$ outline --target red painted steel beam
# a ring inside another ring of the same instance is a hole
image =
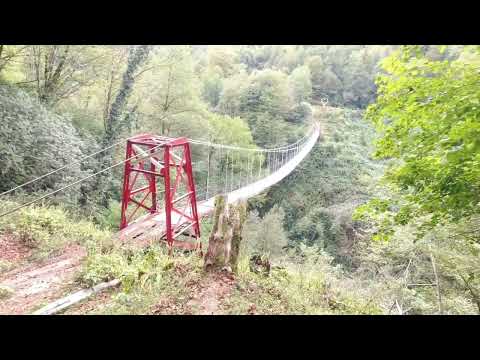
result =
[[[150,154],[158,162],[152,161],[148,158],[140,160],[135,167],[129,160],[125,164],[122,199],[121,229],[125,229],[139,209],[153,215],[161,209],[157,209],[157,197],[162,193],[165,204],[165,239],[169,246],[193,248],[199,248],[200,233],[193,173],[189,143],[187,138],[168,139],[150,134],[140,134],[127,140],[126,159],[136,155],[132,145],[137,146]],[[180,234],[184,234],[187,229],[189,234],[197,239],[197,245],[178,245],[186,242],[174,239]],[[136,188],[135,184],[138,180],[138,173],[141,173],[148,184]],[[174,204],[186,198],[186,204],[182,211],[175,208]],[[133,195],[148,190],[141,202],[134,199]],[[133,212],[127,217],[127,211],[130,206],[134,206]],[[181,215],[173,224],[172,214]],[[164,167],[158,173],[155,164],[160,164]],[[151,207],[145,204],[150,197]],[[175,178],[171,172],[171,168],[175,168]],[[158,188],[163,185],[163,191],[158,192]],[[149,222],[159,221],[152,217]],[[155,156],[163,152],[163,156]],[[138,224],[134,226],[142,226]]]
[[[131,171],[136,172],[137,172],[150,175],[158,176],[162,176],[163,175],[160,171],[160,173],[155,173],[157,172],[142,169],[132,168]]]

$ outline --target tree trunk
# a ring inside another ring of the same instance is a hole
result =
[[[237,270],[240,246],[242,239],[242,230],[246,217],[246,203],[227,204],[227,198],[223,195],[218,195],[215,200],[215,207],[213,219],[213,227],[209,239],[209,243],[207,252],[205,256],[204,265],[206,270],[215,267],[220,267],[226,270],[236,272]]]
[[[469,292],[472,298],[478,309],[478,314],[480,314],[480,297],[478,293],[479,292],[476,292],[470,284],[470,283],[462,274],[458,273],[459,277],[461,278],[464,283],[465,287]]]
[[[128,123],[130,117],[124,116],[125,109],[133,90],[135,74],[147,59],[151,46],[143,45],[131,49],[129,53],[127,68],[124,73],[120,89],[115,99],[110,108],[105,128],[105,132],[102,143],[102,147],[105,148],[113,144],[117,139],[119,135]],[[94,186],[94,190],[98,191],[103,194],[100,202],[103,207],[108,208],[111,190],[107,188],[109,174],[105,173],[97,177],[97,180]],[[113,164],[113,158],[114,152],[112,148],[101,154],[103,159],[100,163],[101,168],[105,168]]]
[[[443,315],[443,307],[442,303],[441,292],[438,274],[437,275],[437,270],[433,253],[430,253],[430,258],[434,274],[435,278],[435,283],[437,292],[437,296],[439,311],[440,314]]]
[[[105,135],[103,141],[103,145],[106,147],[113,143],[125,124],[122,120],[122,115],[133,90],[134,80],[135,74],[139,68],[143,65],[147,58],[150,50],[149,46],[143,45],[130,50],[128,61],[127,68],[123,76],[121,87],[113,103],[110,108],[109,114],[107,118],[106,129]]]
[[[0,45],[0,73],[2,70],[4,65],[2,61],[2,55],[4,47],[4,45]]]

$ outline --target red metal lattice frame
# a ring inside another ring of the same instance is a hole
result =
[[[158,186],[161,182],[160,178],[163,178],[165,211],[165,239],[169,246],[173,246],[177,237],[188,232],[197,239],[197,245],[200,237],[200,231],[197,208],[195,187],[191,159],[190,147],[187,138],[179,138],[173,140],[148,134],[142,134],[127,140],[126,153],[126,161],[124,171],[124,180],[123,187],[120,230],[130,226],[139,209],[152,214],[159,213],[157,208]],[[139,177],[145,179],[147,185],[135,188],[135,184],[139,182]],[[142,194],[141,200],[134,199],[138,194]]]

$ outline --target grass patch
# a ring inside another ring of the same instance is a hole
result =
[[[199,281],[202,275],[202,260],[197,253],[185,254],[177,251],[173,256],[169,256],[167,248],[161,245],[156,245],[143,250],[133,250],[126,248],[116,248],[104,253],[89,248],[89,254],[86,261],[85,266],[78,279],[82,284],[90,286],[117,278],[122,281],[120,289],[116,294],[112,296],[111,301],[95,310],[92,314],[146,314],[150,313],[169,314],[190,313],[186,305],[189,299],[189,286]]]
[[[247,257],[242,258],[237,277],[237,285],[231,296],[224,304],[224,310],[230,314],[315,314],[319,315],[328,314],[383,314],[382,308],[368,297],[355,296],[356,290],[349,289],[350,284],[339,266],[332,266],[333,258],[326,253],[313,248],[303,246],[298,249],[296,254],[290,253],[282,259],[278,259],[279,267],[273,268],[268,276],[254,273],[249,270]]]
[[[8,298],[12,295],[13,295],[14,291],[9,287],[4,285],[0,285],[0,299],[4,300]]]
[[[8,261],[0,259],[0,275],[8,271],[14,267],[14,264]]]
[[[59,207],[38,206],[34,207],[25,207],[14,214],[0,219],[0,233],[13,235],[16,240],[33,249],[32,256],[36,259],[43,259],[53,254],[62,249],[67,245],[74,244],[84,245],[90,242],[108,244],[111,240],[111,232],[101,229],[90,221],[73,219],[65,210]],[[1,211],[3,212],[18,205],[18,203],[11,201],[4,201],[1,206]]]

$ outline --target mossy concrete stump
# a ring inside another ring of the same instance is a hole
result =
[[[246,217],[247,209],[246,202],[241,201],[236,203],[230,204],[227,203],[227,196],[220,195],[215,198],[215,208],[213,216],[213,226],[209,238],[208,249],[204,261],[204,267],[206,271],[212,268],[221,268],[225,270],[236,272],[237,270],[240,246],[242,239],[242,230]]]

